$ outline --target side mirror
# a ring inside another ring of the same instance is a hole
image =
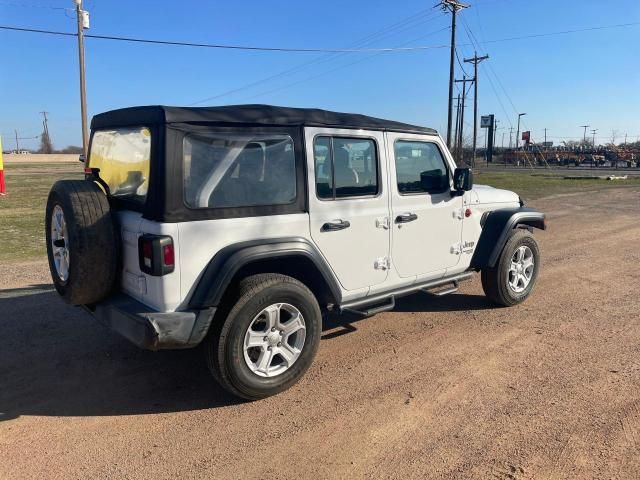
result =
[[[454,192],[460,195],[467,191],[471,190],[473,187],[473,171],[469,168],[456,168],[454,175]]]
[[[79,157],[79,161],[82,163],[86,163],[86,158],[84,154],[80,154]]]

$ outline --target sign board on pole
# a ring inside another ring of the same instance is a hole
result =
[[[530,142],[530,131],[526,131],[522,132],[522,140],[528,142]]]
[[[489,115],[485,116],[481,116],[481,128],[490,128],[492,124],[492,115]]]

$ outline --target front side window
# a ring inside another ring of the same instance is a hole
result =
[[[317,198],[331,200],[343,198],[366,196],[372,196],[378,194],[378,163],[375,142],[370,139],[320,136],[314,140],[314,153]]]
[[[130,199],[140,203],[144,203],[148,189],[151,148],[151,131],[145,127],[135,127],[133,128],[120,128],[108,130],[98,130],[93,133],[87,166],[93,169],[99,169],[99,176],[108,186],[110,196]]]
[[[296,177],[294,144],[290,136],[265,134],[241,135],[222,133],[208,133],[201,135],[189,135],[184,138],[183,145],[185,203],[192,208],[227,208],[290,204],[296,200]]]
[[[394,151],[395,155],[397,183],[399,194],[428,193],[441,193],[449,189],[449,178],[445,161],[436,143],[399,140],[395,142]]]

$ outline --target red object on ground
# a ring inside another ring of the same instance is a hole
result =
[[[2,169],[0,169],[0,194],[5,194],[5,183],[4,170]]]

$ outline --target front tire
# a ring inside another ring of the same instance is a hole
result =
[[[521,303],[529,297],[534,288],[540,270],[540,256],[538,244],[529,230],[518,229],[513,231],[506,243],[494,267],[488,267],[482,270],[481,275],[482,285],[486,296],[497,305],[507,307]]]
[[[258,274],[243,279],[238,285],[236,295],[221,308],[204,345],[208,368],[220,385],[234,395],[249,400],[256,400],[277,394],[289,388],[301,378],[312,363],[318,349],[321,332],[321,312],[316,298],[306,286],[294,278],[279,274]]]

